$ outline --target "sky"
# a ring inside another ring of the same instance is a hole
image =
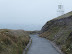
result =
[[[22,25],[20,24],[24,25],[22,24],[27,25],[31,25],[29,24],[34,25],[39,25],[43,26],[46,22],[56,17],[57,17],[57,9],[59,4],[62,3],[64,5],[64,9],[65,13],[70,12],[72,9],[72,0],[0,0],[0,24],[18,24]]]

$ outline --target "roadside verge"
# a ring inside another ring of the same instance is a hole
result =
[[[32,41],[31,37],[29,41],[29,42],[25,49],[24,48],[23,54],[27,54],[27,52],[30,46],[31,46]]]
[[[57,45],[53,42],[49,40],[49,41],[52,45],[60,54],[64,54]]]

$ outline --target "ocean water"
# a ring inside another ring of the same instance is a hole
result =
[[[43,25],[39,25],[29,24],[0,24],[0,29],[17,29],[15,30],[20,29],[28,31],[41,30],[42,26]]]

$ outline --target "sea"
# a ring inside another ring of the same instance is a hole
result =
[[[20,30],[30,31],[41,30],[41,29],[43,25],[41,25],[35,24],[37,25],[33,24],[0,24],[0,29],[13,29],[17,30],[22,29]]]

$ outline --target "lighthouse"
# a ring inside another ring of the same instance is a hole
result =
[[[64,14],[64,8],[62,4],[60,4],[59,6],[58,4],[57,16],[60,16]]]

